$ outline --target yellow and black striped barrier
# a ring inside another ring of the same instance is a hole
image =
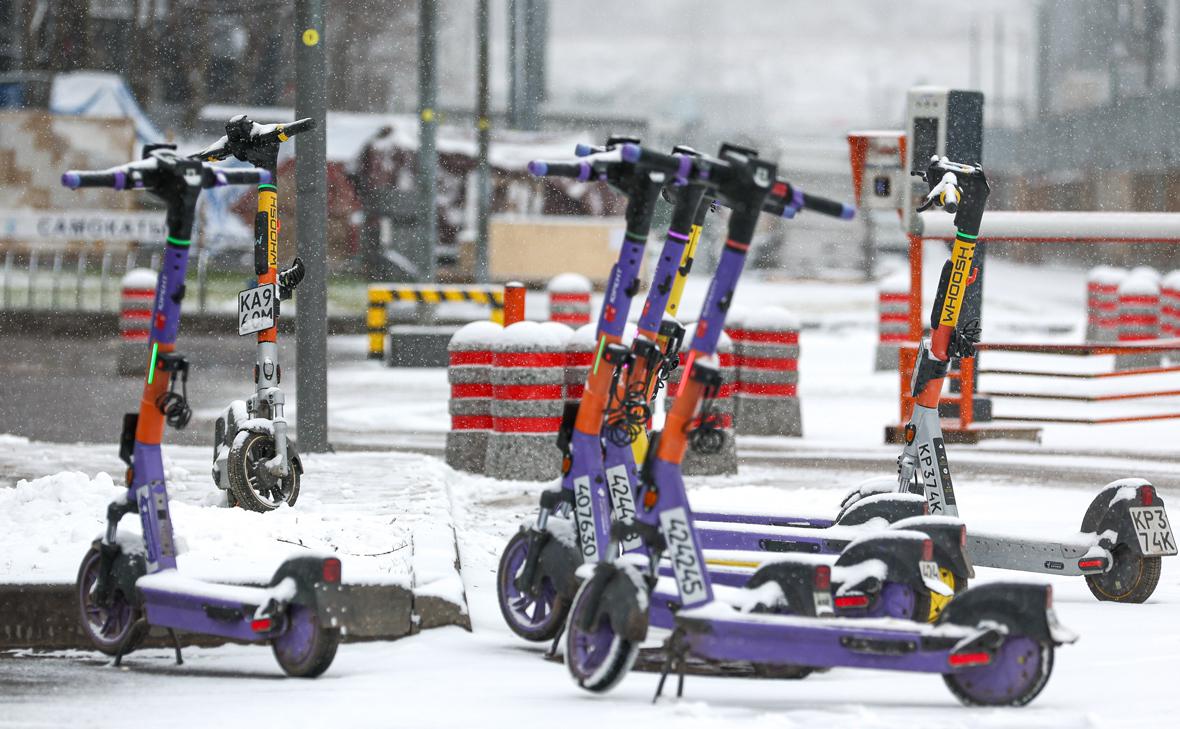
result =
[[[502,324],[504,315],[504,287],[484,285],[439,286],[433,285],[388,283],[384,284],[370,284],[368,288],[367,325],[369,340],[369,359],[383,359],[387,318],[387,305],[394,302],[412,302],[436,304],[446,302],[469,302],[489,306],[491,310],[491,320]]]

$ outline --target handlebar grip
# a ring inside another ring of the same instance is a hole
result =
[[[540,177],[550,176],[572,178],[583,182],[592,179],[593,169],[590,163],[584,161],[580,162],[553,162],[541,160],[534,160],[528,163],[528,169],[531,174]]]
[[[578,143],[575,147],[575,156],[580,157],[584,157],[599,152],[605,151],[604,147],[592,145],[584,143]]]
[[[70,189],[77,189],[85,187],[106,187],[118,190],[127,189],[127,174],[121,170],[91,171],[83,171],[71,170],[62,174],[62,185]]]
[[[272,182],[272,177],[269,171],[261,169],[248,169],[216,168],[217,181],[215,186],[254,184],[268,184]]]
[[[819,196],[803,193],[803,208],[819,213],[849,221],[855,217],[856,209],[850,205]]]
[[[303,132],[312,130],[316,127],[315,119],[309,117],[286,124],[282,125],[281,131],[281,135],[288,137],[294,136]]]
[[[960,189],[954,185],[949,185],[941,194],[941,198],[940,202],[942,206],[947,212],[952,214],[956,213],[961,199]]]
[[[693,171],[695,160],[693,155],[676,153],[668,154],[652,151],[635,144],[627,143],[621,148],[621,156],[623,160],[658,172],[663,172],[673,176],[677,184],[685,184]]]

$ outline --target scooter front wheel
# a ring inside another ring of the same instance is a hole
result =
[[[274,435],[262,432],[249,432],[243,440],[240,435],[235,438],[226,462],[232,494],[230,501],[247,510],[265,512],[275,510],[283,503],[293,506],[298,498],[300,485],[300,470],[293,461],[288,460],[287,467],[288,476],[282,477],[274,475],[264,465],[275,456]]]
[[[340,630],[322,627],[314,608],[295,604],[289,609],[287,630],[272,641],[272,649],[279,666],[291,677],[314,678],[325,672],[331,664],[336,653],[340,638]]]
[[[1086,583],[1092,593],[1098,600],[1128,603],[1142,603],[1152,595],[1158,584],[1162,566],[1160,557],[1145,557],[1134,554],[1125,544],[1120,544],[1112,551],[1113,561],[1110,569],[1104,573],[1085,576]]]
[[[79,603],[81,627],[94,647],[104,654],[114,656],[122,649],[124,653],[131,652],[142,639],[143,631],[128,644],[124,645],[142,614],[122,591],[112,586],[110,599],[101,605],[93,592],[99,575],[101,556],[98,547],[92,546],[85,555],[79,569],[76,585]]]
[[[968,668],[943,675],[944,681],[952,693],[964,704],[986,706],[1022,706],[1031,702],[1041,691],[1047,683],[1052,671],[1054,659],[1054,648],[1052,644],[1039,642],[1027,636],[1017,636],[1007,638],[989,665]]]
[[[523,567],[528,556],[530,537],[528,531],[520,531],[510,539],[502,555],[497,574],[497,596],[502,614],[510,629],[519,636],[529,641],[542,642],[554,639],[562,629],[569,611],[568,598],[563,598],[548,578],[543,578],[535,594],[526,593],[517,588],[516,579]]]
[[[565,660],[568,671],[580,687],[595,693],[604,693],[614,687],[630,670],[639,652],[639,643],[624,638],[615,631],[608,617],[603,614],[591,630],[586,631],[579,627],[585,614],[598,608],[593,597],[601,592],[593,587],[594,579],[585,582],[579,589],[573,601],[566,636]],[[630,606],[637,610],[638,605]]]

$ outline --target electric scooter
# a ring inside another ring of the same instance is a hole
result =
[[[675,279],[683,273],[681,249],[697,235],[710,203],[705,200],[703,184],[663,189],[677,203],[638,326],[639,331],[630,348],[620,342],[599,346],[600,366],[613,368],[605,406],[597,416],[601,425],[602,468],[595,481],[606,480],[610,506],[609,513],[592,500],[584,502],[594,529],[570,530],[568,519],[551,519],[553,502],[562,492],[545,492],[538,524],[524,527],[511,539],[502,556],[498,573],[498,595],[502,613],[511,629],[526,640],[545,641],[560,635],[567,607],[577,588],[576,568],[584,561],[597,561],[602,540],[585,540],[582,536],[609,534],[611,517],[629,524],[634,514],[634,489],[638,484],[632,445],[645,438],[651,397],[675,361],[684,330],[674,321],[659,319],[672,299]],[[941,573],[971,574],[970,564],[963,553],[962,526],[951,520],[922,519],[924,501],[911,495],[885,495],[850,510],[847,522],[821,533],[809,533],[803,551],[831,553],[830,563],[855,539],[880,531],[891,522],[911,517],[904,526],[935,540],[938,559],[932,575],[918,573],[918,560],[907,561],[885,553],[879,561],[892,567],[884,577],[890,582],[907,582],[918,596],[899,613],[922,620],[935,618],[953,591],[945,586]],[[772,560],[771,554],[743,554],[733,538],[721,533],[713,545],[722,551],[708,553],[709,566],[733,575],[740,585],[759,565]],[[782,181],[766,204],[765,210],[788,218],[805,205],[838,217],[851,218],[850,209],[835,202],[829,206]],[[882,603],[878,595],[890,592],[884,579],[857,597],[842,598],[849,608],[874,610]],[[536,162],[533,172],[582,178],[589,175],[581,164]],[[630,292],[616,290],[619,299],[604,298],[603,313],[626,311],[630,304]],[[588,409],[586,402],[567,411],[562,442],[568,446],[574,417],[582,418]],[[578,154],[606,154],[609,148],[579,146]],[[852,551],[862,560],[874,557],[870,546]],[[899,543],[900,533],[891,543],[871,543],[888,552]],[[696,155],[687,147],[676,147],[675,154]],[[638,539],[622,545],[626,551],[638,546]],[[670,346],[661,346],[658,337],[669,337]],[[705,430],[697,426],[693,436]]]
[[[285,397],[280,387],[282,371],[278,362],[277,329],[281,301],[289,299],[306,272],[298,256],[287,270],[277,270],[277,245],[280,226],[277,209],[277,162],[280,145],[295,135],[314,128],[314,119],[306,118],[287,124],[259,124],[240,114],[229,120],[224,137],[191,157],[211,162],[233,157],[269,172],[272,181],[258,185],[257,212],[255,219],[254,263],[257,285],[238,294],[238,335],[256,334],[257,352],[253,375],[256,391],[246,400],[233,400],[215,423],[213,482],[226,493],[229,505],[262,512],[273,510],[284,503],[293,506],[298,498],[303,465],[288,435],[288,423],[284,416]]]
[[[635,533],[645,542],[651,557],[631,552],[615,560],[610,548],[599,563],[583,568],[586,578],[572,604],[566,638],[566,665],[578,685],[600,693],[614,686],[629,670],[647,633],[650,598],[659,556],[666,552],[672,561],[681,606],[674,618],[675,629],[664,645],[668,658],[657,696],[669,671],[682,670],[689,655],[707,661],[747,661],[759,665],[847,666],[939,673],[963,703],[1022,705],[1034,699],[1049,679],[1055,647],[1075,637],[1056,623],[1049,586],[995,583],[965,591],[942,612],[936,627],[889,619],[818,618],[826,612],[824,594],[830,595],[830,567],[817,564],[811,572],[812,598],[797,588],[797,578],[780,583],[769,573],[752,598],[737,608],[717,600],[685,492],[679,465],[687,448],[687,432],[707,388],[716,387],[721,375],[715,359],[716,344],[764,201],[774,179],[774,164],[732,152],[703,170],[709,182],[732,209],[725,248],[693,338],[677,399],[644,464],[636,522],[630,526],[618,523],[611,530],[615,545]],[[642,166],[666,171],[678,169],[684,159],[627,146],[622,155]],[[797,603],[791,616],[766,611],[794,594]],[[694,166],[684,176],[700,178],[702,171]]]
[[[913,172],[931,187],[924,209],[935,205],[955,214],[958,231],[950,259],[943,267],[931,320],[931,336],[920,344],[911,387],[915,402],[911,419],[904,429],[904,449],[898,461],[899,473],[895,488],[898,492],[924,494],[931,513],[958,517],[958,508],[937,409],[950,358],[973,356],[979,333],[978,323],[969,322],[960,330],[958,320],[966,290],[973,283],[972,258],[984,244],[977,236],[989,188],[983,169],[934,156],[925,172]],[[1161,572],[1161,557],[1177,555],[1177,546],[1163,500],[1149,482],[1131,477],[1107,484],[1095,497],[1083,516],[1080,531],[1062,539],[1039,539],[993,532],[969,532],[968,550],[975,565],[1049,574],[1082,575],[1093,595],[1101,601],[1142,603],[1155,591]]]
[[[138,412],[124,415],[119,457],[127,464],[127,492],[108,505],[105,531],[85,555],[78,572],[77,589],[82,629],[98,651],[114,656],[115,666],[144,639],[152,626],[166,629],[172,639],[178,664],[183,662],[176,630],[251,642],[269,642],[280,666],[291,676],[314,677],[324,672],[332,662],[340,638],[347,594],[341,584],[341,561],[334,557],[300,556],[281,563],[267,587],[251,587],[208,582],[184,576],[177,570],[177,553],[160,448],[165,424],[182,429],[192,415],[185,392],[190,363],[175,350],[195,208],[201,189],[230,184],[268,184],[272,174],[263,169],[226,169],[176,155],[174,145],[147,145],[142,160],[101,171],[68,171],[61,180],[68,188],[94,187],[146,190],[166,203],[167,240],[153,305],[145,382]],[[119,538],[116,527],[123,516],[138,512],[142,525],[142,539]]]

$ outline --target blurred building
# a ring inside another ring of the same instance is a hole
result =
[[[1013,209],[1066,210],[1180,211],[1180,92],[1180,0],[1043,0],[1038,7],[1037,79],[1036,112],[1021,128],[992,128],[987,131],[985,160],[1003,184],[997,187],[997,205]]]

